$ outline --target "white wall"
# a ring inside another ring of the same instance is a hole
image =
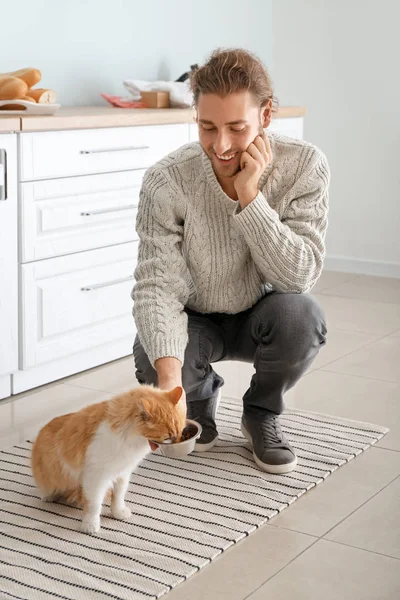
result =
[[[400,20],[400,3],[396,0],[304,0],[273,0],[273,74],[277,94],[283,104],[298,104],[306,106],[305,138],[319,145],[327,154],[332,172],[330,218],[327,240],[328,259],[325,265],[344,270],[400,276],[400,40],[398,32]]]
[[[173,80],[189,69],[191,64],[204,62],[205,57],[217,46],[241,46],[257,53],[269,65],[272,54],[271,31],[271,0],[240,0],[18,0],[1,3],[0,16],[1,33],[0,40],[0,73],[30,66],[41,69],[43,76],[41,86],[57,90],[59,102],[65,105],[84,105],[105,104],[99,94],[103,92],[118,95],[129,95],[121,83],[126,78],[153,79],[164,78]]]

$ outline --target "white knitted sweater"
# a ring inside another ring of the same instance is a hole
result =
[[[183,362],[185,349],[188,340],[186,307],[201,313],[237,313],[251,307],[264,295],[273,289],[285,292],[303,293],[311,289],[320,275],[325,251],[324,240],[327,224],[329,169],[324,154],[313,145],[268,132],[273,158],[260,179],[258,196],[244,209],[226,195],[219,184],[209,159],[197,142],[185,145],[148,169],[143,179],[136,226],[140,241],[134,288],[132,292],[134,303],[133,311],[140,340],[152,364],[160,357],[176,357]]]

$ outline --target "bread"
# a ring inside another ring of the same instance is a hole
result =
[[[22,97],[27,94],[28,86],[26,82],[16,77],[12,76],[0,76],[0,100],[17,99]]]
[[[2,75],[17,77],[25,82],[29,88],[37,84],[41,79],[42,75],[40,70],[32,68],[25,68],[13,72],[5,73]]]
[[[28,102],[36,103],[36,100],[32,97],[28,95],[24,96],[20,99]],[[28,93],[29,95],[29,91],[28,89]]]
[[[48,103],[52,104],[56,102],[56,92],[52,90],[41,88],[35,89],[28,89],[28,95],[34,99],[37,103],[42,104],[48,104]]]

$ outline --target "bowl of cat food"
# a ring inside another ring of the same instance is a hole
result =
[[[159,448],[158,449],[161,454],[168,457],[181,457],[190,454],[195,448],[196,441],[200,436],[202,432],[202,428],[200,424],[193,420],[187,419],[185,428],[183,430],[181,438],[175,442],[171,440],[166,440],[163,442],[155,442]]]

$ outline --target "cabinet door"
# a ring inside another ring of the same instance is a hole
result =
[[[169,125],[141,126],[100,129],[25,133],[21,134],[20,154],[21,168],[21,181],[27,181],[90,174],[105,173],[137,169],[146,169],[169,153],[188,142],[188,124],[173,124]]]
[[[21,262],[26,262],[84,251],[127,242],[137,239],[135,230],[136,214],[144,170],[136,170],[96,175],[90,175],[25,183],[20,184],[20,216]]]
[[[21,265],[22,329],[22,350],[21,354],[22,368],[27,369],[106,344],[129,338],[133,342],[135,332],[130,294],[134,282],[133,275],[137,258],[137,242],[133,242],[80,253]]]
[[[17,244],[17,146],[15,134],[0,134],[0,376],[18,370],[18,296],[17,275],[18,271]]]

